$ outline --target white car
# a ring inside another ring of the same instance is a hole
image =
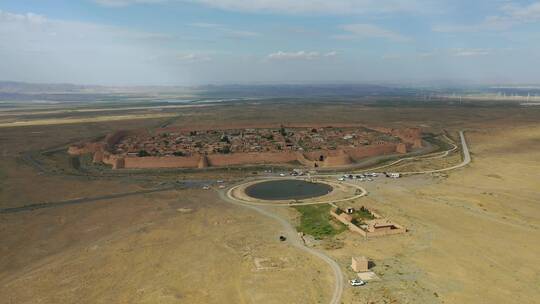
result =
[[[204,190],[208,190],[211,188],[208,186],[203,186],[202,189]]]
[[[388,177],[393,178],[400,178],[401,176],[401,174],[399,173],[390,173],[389,172]]]
[[[351,286],[355,286],[354,287],[358,286],[362,286],[366,284],[367,283],[359,279],[354,279],[349,281]]]
[[[345,178],[341,177],[342,178],[338,178],[338,181],[345,181]]]
[[[287,176],[283,173],[280,173],[279,176],[283,177]]]

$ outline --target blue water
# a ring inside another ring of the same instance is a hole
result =
[[[324,195],[332,191],[332,187],[326,184],[320,183],[313,183],[305,181],[285,179],[287,180],[276,180],[258,183],[247,187],[245,191],[247,195],[258,199],[269,200],[290,200],[294,199],[298,200],[316,197]]]

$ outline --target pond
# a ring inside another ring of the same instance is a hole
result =
[[[275,180],[257,183],[247,187],[245,191],[246,194],[254,198],[265,200],[298,200],[322,196],[328,194],[333,189],[330,185],[322,183],[316,183],[300,180],[285,179],[287,180]]]

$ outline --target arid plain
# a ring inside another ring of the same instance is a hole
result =
[[[222,179],[230,186],[246,177],[263,174],[258,167],[225,170],[137,171],[127,174],[74,168],[64,148],[75,141],[102,136],[117,129],[152,128],[164,125],[183,127],[251,126],[268,123],[303,123],[310,124],[355,123],[392,127],[421,127],[425,132],[440,133],[444,130],[456,141],[458,130],[465,130],[473,161],[465,167],[441,174],[412,175],[396,180],[379,180],[363,185],[369,194],[349,204],[356,206],[367,206],[404,225],[409,231],[405,234],[367,240],[348,231],[314,242],[313,246],[336,260],[348,279],[354,275],[348,268],[351,256],[364,255],[374,262],[373,271],[381,278],[360,288],[345,286],[342,303],[536,303],[540,296],[540,205],[540,109],[517,107],[461,107],[456,105],[384,107],[332,102],[316,104],[298,103],[234,104],[161,110],[158,117],[154,110],[126,110],[125,119],[106,119],[118,115],[115,111],[74,113],[57,117],[53,114],[21,114],[19,126],[7,125],[0,128],[0,206],[2,210],[43,203],[49,207],[0,213],[0,303],[329,303],[334,279],[329,267],[318,259],[278,239],[284,229],[279,223],[252,210],[223,201],[215,191],[201,189],[199,181]],[[447,158],[430,161],[417,160],[398,166],[395,170],[425,169],[459,162],[459,154],[452,154]],[[287,207],[265,207],[296,225],[300,215],[295,209]],[[1,118],[3,123],[13,123],[18,115]],[[44,118],[56,120],[54,124],[43,124]],[[64,125],[61,119],[71,119]]]

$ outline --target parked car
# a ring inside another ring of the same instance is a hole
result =
[[[345,178],[343,177],[339,178],[338,177],[338,181],[345,181]]]
[[[367,283],[359,279],[353,279],[349,281],[351,286],[355,286],[354,287],[358,286],[362,286],[366,284]]]
[[[287,176],[283,173],[280,173],[279,176],[283,177]]]

